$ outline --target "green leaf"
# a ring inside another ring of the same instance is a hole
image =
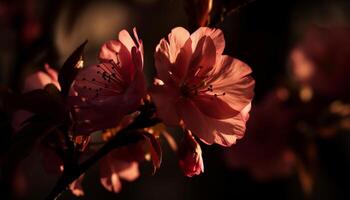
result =
[[[87,40],[81,44],[67,59],[59,72],[58,78],[61,88],[61,92],[63,96],[64,97],[68,96],[71,85],[78,73],[82,68],[83,62],[83,54],[85,46],[86,45],[88,41]]]

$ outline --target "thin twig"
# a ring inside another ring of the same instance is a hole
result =
[[[220,17],[216,17],[213,21],[212,19],[208,25],[210,27],[216,27],[221,23],[223,22],[225,18],[232,14],[236,13],[242,9],[243,8],[255,2],[257,0],[247,0],[247,1],[231,9],[227,9],[226,7],[223,7],[220,14]]]

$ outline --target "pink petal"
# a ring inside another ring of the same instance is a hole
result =
[[[132,57],[133,63],[135,67],[136,70],[142,71],[143,65],[143,56],[139,50],[138,51],[136,47],[133,47],[132,50]]]
[[[225,102],[229,104],[229,106],[235,110],[240,111],[246,106],[250,103],[254,95],[254,87],[255,83],[254,79],[250,75],[251,71],[250,67],[241,61],[233,58],[229,56],[221,56],[221,58],[216,62],[215,66],[210,74],[208,79],[206,80],[208,85],[212,85],[212,91],[205,92],[210,95],[226,93],[218,97]]]
[[[171,78],[169,73],[172,65],[169,52],[169,46],[168,42],[164,39],[163,38],[157,46],[156,49],[154,56],[155,61],[155,65],[157,72],[157,77],[163,81],[164,82],[169,82]]]
[[[111,63],[102,63],[99,65],[94,65],[82,70],[78,75],[74,84],[73,87],[77,93],[78,97],[71,97],[69,104],[75,108],[73,116],[76,122],[75,130],[83,134],[87,134],[100,129],[115,127],[124,116],[135,111],[140,103],[141,99],[145,94],[146,90],[144,77],[142,71],[137,70],[135,74],[131,78],[130,83],[125,82],[121,73],[122,69]]]
[[[204,27],[200,27],[198,30],[191,34],[192,45],[192,49],[194,50],[199,42],[203,37],[208,36],[213,40],[217,55],[218,54],[222,54],[224,50],[225,46],[225,41],[224,36],[221,30],[219,29]]]
[[[183,82],[186,77],[187,72],[191,61],[192,53],[191,45],[191,41],[192,40],[188,39],[178,53],[174,64],[173,66],[172,64],[170,69],[173,74],[177,77],[177,79],[180,83]]]
[[[122,169],[127,168],[128,164],[127,162],[122,162],[124,161],[119,162],[116,160],[112,158],[110,154],[107,154],[100,162],[100,180],[102,185],[109,191],[114,192],[118,192],[120,191],[122,186],[121,183],[118,173],[120,169]]]
[[[98,130],[115,127],[125,115],[129,114],[137,110],[142,98],[145,94],[146,91],[144,77],[142,72],[137,72],[134,80],[123,94],[107,94],[98,98],[89,97],[89,94],[86,95],[85,93],[81,94],[87,96],[86,98],[82,97],[75,97],[79,100],[74,100],[70,104],[75,108],[75,112],[73,113],[73,117],[76,123],[75,130],[79,133],[83,134],[87,134],[92,132]]]
[[[195,175],[198,175],[204,172],[204,166],[202,156],[202,151],[200,146],[193,136],[189,130],[185,130],[185,135],[179,149],[179,156],[180,160],[179,161],[180,166],[185,174],[186,176],[191,177]]]
[[[251,103],[247,105],[241,112],[242,118],[245,120],[243,121],[248,121],[249,117],[249,113],[251,109],[252,106]]]
[[[136,27],[133,28],[133,33],[137,43],[136,49],[137,47],[138,52],[140,52],[141,56],[141,64],[142,62],[141,66],[143,67],[144,61],[143,54],[144,56],[144,49],[142,40],[141,39],[140,40],[138,36]]]
[[[109,62],[107,61],[112,60],[116,63],[119,61],[118,54],[116,53],[120,52],[120,49],[123,48],[123,46],[119,41],[115,40],[111,40],[103,44],[100,50],[99,54],[99,58],[101,62]],[[126,47],[124,45],[125,49]]]
[[[184,120],[185,126],[198,136],[201,140],[207,144],[211,144],[215,143],[219,144],[223,146],[230,146],[235,143],[236,139],[240,139],[244,135],[246,122],[243,118],[241,114],[239,114],[234,117],[222,120],[215,119],[207,116],[200,111],[193,102],[184,98],[176,104],[177,110],[180,117]]]
[[[124,30],[122,30],[121,32],[120,30],[118,37],[120,42],[127,47],[128,51],[131,52],[132,47],[135,47],[136,45],[134,41],[130,35],[128,31]]]
[[[101,183],[103,187],[107,190],[111,192],[113,192],[117,193],[121,191],[122,187],[121,181],[116,173],[112,173],[110,177],[102,177],[100,180]]]
[[[171,33],[168,35],[170,55],[171,53],[172,57],[172,58],[176,59],[177,56],[180,51],[181,48],[183,47],[190,37],[190,36],[189,32],[185,29],[181,27],[177,27],[173,29],[172,29]],[[171,62],[174,62],[176,60],[171,60]]]
[[[129,52],[127,48],[123,44],[118,41],[114,40],[112,40],[107,42],[101,47],[99,55],[99,60],[103,63],[110,63],[111,59],[116,65],[120,66],[119,69],[121,75],[126,82],[130,82],[135,71],[135,67],[132,56],[131,51]],[[143,57],[143,55],[137,55],[139,58],[139,56]],[[140,68],[140,65],[136,67]],[[141,63],[141,67],[142,69],[142,65]]]
[[[24,84],[23,92],[26,92],[31,91],[37,89],[42,89],[48,84],[54,84],[56,87],[60,89],[60,86],[57,79],[58,79],[58,74],[54,70],[50,68],[46,68],[46,71],[47,69],[49,73],[41,71],[36,72],[26,77]]]
[[[191,98],[191,99],[199,109],[200,111],[210,117],[218,119],[224,119],[236,116],[240,112],[233,109],[225,102],[219,98],[215,96],[209,95],[197,95]]]
[[[208,72],[212,69],[216,61],[216,56],[215,47],[213,41],[210,37],[204,37],[202,38],[201,38],[197,45],[192,57],[191,63],[188,70],[187,78],[189,82],[187,83],[192,84],[197,84],[196,81],[201,80],[203,80]]]
[[[74,180],[69,186],[69,188],[74,195],[77,196],[84,196],[84,192],[82,187],[82,183],[84,176],[85,175],[81,175],[78,179]]]
[[[58,72],[50,67],[49,64],[46,64],[44,65],[46,73],[49,75],[52,81],[53,82],[57,82],[58,84]],[[59,86],[58,87],[59,89]]]
[[[120,178],[122,178],[128,181],[132,181],[136,179],[139,175],[138,165],[137,162],[133,161],[131,162],[118,159],[119,156],[128,155],[127,151],[123,151],[129,149],[127,148],[120,148],[124,150],[117,149],[113,151],[103,158],[100,162],[100,174],[101,178],[100,180],[102,185],[109,191],[114,192],[118,192],[120,191],[122,186],[121,183]]]
[[[139,105],[140,102],[142,97],[146,94],[146,85],[145,78],[142,71],[137,70],[134,77],[133,76],[133,80],[125,92],[123,98],[125,106],[130,107],[129,111],[130,110],[133,110],[134,107]]]
[[[181,27],[178,27],[173,29],[171,33],[168,35],[169,43],[164,39],[161,40],[156,49],[156,53],[155,55],[157,71],[160,79],[166,82],[168,78],[170,78],[178,82],[182,80],[187,72],[187,69],[189,65],[192,53],[190,36],[187,30]],[[175,76],[172,78],[168,76]]]
[[[122,170],[118,173],[120,177],[121,178],[127,181],[132,181],[136,180],[139,176],[140,174],[138,166],[138,163],[136,162],[132,162],[129,167],[124,169],[125,170]]]
[[[176,90],[168,86],[155,85],[151,87],[149,91],[152,98],[152,99],[156,105],[157,109],[157,113],[159,117],[163,120],[164,123],[171,126],[175,126],[179,124],[179,118],[176,111],[175,105],[176,99],[180,96],[176,94]]]

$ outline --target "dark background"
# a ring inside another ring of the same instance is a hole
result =
[[[24,76],[38,69],[42,69],[44,63],[48,63],[58,70],[64,60],[74,48],[87,38],[89,42],[85,58],[87,65],[95,62],[98,49],[104,41],[114,38],[121,29],[131,30],[135,26],[145,45],[145,73],[150,76],[154,74],[153,63],[153,52],[160,39],[168,34],[173,27],[180,26],[186,27],[188,23],[182,1],[176,0],[104,0],[46,1],[42,0],[8,1],[1,0],[0,5],[0,83],[20,92]],[[256,181],[246,169],[233,169],[227,166],[223,154],[225,149],[216,145],[210,146],[202,145],[205,168],[205,173],[197,177],[185,178],[179,168],[175,153],[164,143],[164,158],[160,169],[153,177],[147,166],[142,167],[140,178],[131,183],[123,183],[123,192],[116,194],[107,192],[99,183],[97,165],[88,172],[84,181],[85,196],[78,199],[150,199],[154,200],[203,199],[343,199],[350,199],[349,187],[350,151],[350,134],[339,134],[330,139],[318,139],[316,143],[319,150],[319,172],[311,195],[305,195],[295,172],[286,177],[279,177],[263,181]],[[350,7],[349,1],[322,0],[316,1],[289,1],[256,0],[226,18],[219,26],[224,32],[226,41],[225,53],[244,61],[251,66],[256,83],[254,104],[259,103],[268,92],[282,82],[288,75],[287,63],[291,49],[298,41],[308,25],[313,23],[324,24],[330,23],[341,24],[348,24]],[[28,172],[29,199],[39,199],[46,195],[54,183],[55,178],[44,173],[40,167],[31,166],[32,161],[26,161],[24,165]],[[70,192],[65,192],[60,199],[76,199]]]

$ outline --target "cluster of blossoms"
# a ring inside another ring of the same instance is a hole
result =
[[[185,28],[177,27],[172,30],[167,39],[161,39],[154,53],[155,65],[157,73],[153,83],[147,88],[143,72],[144,66],[144,53],[143,44],[134,28],[133,37],[125,30],[120,31],[117,39],[111,40],[102,45],[98,58],[100,63],[82,68],[81,56],[75,63],[71,82],[66,85],[61,76],[65,72],[63,68],[59,74],[48,66],[45,66],[46,72],[39,72],[27,78],[26,91],[42,88],[50,93],[54,90],[67,94],[63,101],[63,112],[68,110],[69,125],[60,130],[66,131],[74,146],[75,151],[79,151],[80,155],[97,153],[110,149],[100,161],[101,183],[107,190],[117,192],[121,189],[121,179],[129,181],[135,180],[139,175],[138,163],[151,157],[155,168],[159,167],[161,160],[161,151],[158,142],[158,137],[165,132],[165,127],[180,127],[184,134],[182,141],[178,145],[179,164],[187,177],[198,175],[204,171],[204,167],[199,140],[206,144],[217,144],[228,147],[244,136],[252,99],[254,95],[254,79],[250,76],[251,70],[248,65],[237,59],[223,54],[225,43],[222,31],[218,29],[203,27],[191,34]],[[71,159],[66,156],[57,156],[56,160],[49,163],[56,163],[57,172],[70,170]],[[69,187],[75,195],[82,195],[81,184],[83,176],[81,172]],[[99,149],[94,149],[90,146],[100,139],[107,144]],[[21,122],[29,120],[18,117],[14,126],[20,126]],[[49,142],[51,149],[56,149],[63,144],[53,145]],[[63,149],[69,149],[69,142],[65,141]],[[61,138],[51,135],[46,140],[50,141],[54,138]],[[132,140],[133,136],[141,136],[142,139]],[[113,142],[116,148],[109,148]],[[27,114],[26,118],[32,114]]]

